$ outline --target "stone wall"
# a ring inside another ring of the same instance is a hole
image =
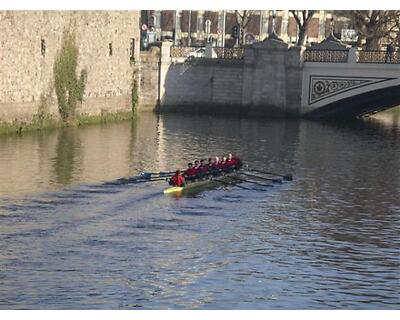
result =
[[[140,82],[139,105],[139,110],[153,110],[157,107],[158,103],[159,91],[159,73],[160,51],[159,47],[154,46],[148,51],[144,51],[140,53]]]
[[[246,48],[243,60],[208,59],[204,58],[194,59],[171,59],[169,55],[170,43],[164,41],[161,48],[160,75],[160,111],[173,111],[201,112],[231,114],[250,114],[268,116],[296,116],[300,114],[301,104],[302,74],[301,47],[290,47],[284,42],[270,39]]]
[[[196,61],[190,61],[182,63],[176,62],[171,64],[165,74],[165,92],[162,98],[162,103],[163,107],[186,107],[190,108],[196,105],[200,105],[203,110],[213,111],[218,112],[216,108],[220,108],[224,105],[239,105],[242,98],[243,68],[243,61],[239,60],[235,61],[226,61],[218,59],[199,59]]]
[[[53,65],[56,54],[61,47],[62,37],[65,30],[73,31],[76,36],[76,42],[79,49],[78,72],[84,68],[88,71],[88,75],[83,104],[79,106],[78,112],[93,115],[103,112],[130,111],[130,102],[132,78],[136,66],[131,61],[131,55],[137,62],[139,58],[139,11],[0,11],[0,43],[1,47],[0,66],[0,121],[8,121],[19,120],[29,121],[38,112],[41,96],[48,96],[46,107],[49,114],[58,116],[58,109],[54,89]],[[132,40],[135,44],[132,54]]]
[[[257,43],[245,50],[245,61],[242,104],[248,107],[250,113],[263,113],[270,116],[295,116],[299,114],[300,110],[302,76],[301,55],[303,48],[294,46],[289,48],[288,44],[284,42],[275,40],[268,40]]]

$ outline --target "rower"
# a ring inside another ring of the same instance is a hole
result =
[[[227,163],[232,167],[230,168],[235,169],[237,170],[241,168],[242,164],[242,162],[240,158],[236,156],[232,155],[232,153],[230,153],[228,154]]]
[[[209,173],[209,169],[205,162],[205,159],[201,159],[200,162],[200,164],[197,170],[197,175],[199,178],[203,178],[204,177]]]
[[[210,173],[211,172],[213,176],[215,176],[219,175],[221,170],[220,168],[220,164],[219,157],[217,156],[213,159],[212,164],[210,169]]]
[[[199,160],[195,160],[194,165],[194,167],[197,171],[199,168],[200,164]]]
[[[195,180],[197,172],[198,171],[194,168],[193,163],[188,163],[188,167],[184,173],[184,177],[188,180]]]
[[[174,175],[170,178],[169,183],[170,185],[175,186],[181,187],[185,185],[185,179],[181,174],[180,170],[177,170]]]
[[[231,168],[227,161],[227,157],[223,156],[225,157],[222,157],[222,160],[219,165],[220,170],[224,171],[222,172],[227,172],[231,171]]]

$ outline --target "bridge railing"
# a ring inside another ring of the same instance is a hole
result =
[[[204,48],[198,47],[188,47],[172,46],[171,49],[170,56],[173,57],[188,57],[192,56],[201,55],[203,50],[204,50]]]
[[[351,59],[351,62],[364,63],[379,63],[396,64],[400,63],[400,51],[397,51],[390,53],[385,50],[359,50],[352,48],[356,56]],[[304,62],[317,62],[340,63],[344,63],[349,62],[349,50],[338,50],[316,49],[307,49],[304,53],[303,60],[304,58]]]
[[[400,63],[400,52],[398,51],[397,51],[390,53],[384,50],[361,50],[359,51],[358,52],[358,63]]]
[[[205,47],[188,47],[172,46],[170,56],[174,58],[179,58],[183,57],[185,58],[192,57],[201,58],[205,58]],[[231,48],[217,47],[213,47],[213,49],[216,54],[216,58],[223,59],[243,59],[244,55],[244,48]]]
[[[215,47],[213,48],[218,57],[216,58],[225,59],[243,59],[244,57],[244,48],[229,48],[219,47]]]
[[[346,63],[348,60],[348,50],[337,50],[315,49],[307,49],[304,53],[304,62],[321,62],[342,63]]]

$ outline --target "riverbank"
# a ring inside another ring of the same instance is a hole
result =
[[[97,124],[115,121],[120,121],[130,119],[133,117],[133,113],[130,111],[119,111],[121,112],[107,113],[103,113],[99,115],[85,115],[87,114],[78,115],[75,120],[71,121],[67,123],[53,117],[48,117],[43,119],[39,119],[35,118],[30,122],[21,121],[5,122],[0,122],[0,135],[15,134],[21,134],[25,132],[48,130],[57,128],[66,127],[76,127],[88,125]]]

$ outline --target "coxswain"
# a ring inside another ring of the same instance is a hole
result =
[[[181,174],[180,170],[177,170],[174,175],[170,178],[169,183],[170,185],[175,186],[181,187],[185,185],[185,179]]]
[[[188,180],[194,180],[196,177],[197,171],[195,167],[194,169],[193,163],[188,163],[188,168],[186,169],[184,173],[184,177]]]

